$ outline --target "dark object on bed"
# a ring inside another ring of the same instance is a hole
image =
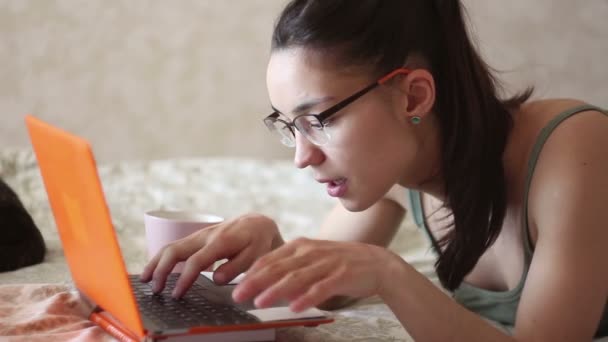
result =
[[[0,178],[0,272],[11,271],[19,268],[36,264],[43,261],[46,251],[45,243],[41,234],[30,215],[26,210],[16,193]]]

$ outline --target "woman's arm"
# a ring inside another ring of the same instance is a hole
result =
[[[529,339],[545,339],[581,341],[591,339],[596,330],[600,317],[608,299],[608,157],[606,153],[608,146],[608,117],[598,112],[587,112],[575,115],[557,127],[545,145],[539,159],[530,191],[529,203],[530,235],[535,244],[534,258],[519,307],[515,335]]]
[[[391,264],[393,279],[380,282],[389,285],[381,290],[381,295],[416,341],[447,341],[451,340],[482,341],[591,341],[596,331],[608,298],[608,158],[605,151],[608,146],[608,119],[599,113],[574,116],[556,129],[547,143],[538,162],[529,198],[531,236],[536,245],[518,310],[513,338],[507,336],[439,291],[430,282],[399,258],[394,258]]]
[[[338,202],[324,221],[316,238],[322,240],[345,241],[354,241],[372,244],[385,247],[390,243],[405,215],[407,190],[396,184],[382,199],[366,210],[361,212],[349,212]],[[335,296],[317,306],[325,310],[335,310],[354,303],[357,299],[345,296]]]
[[[297,312],[316,305],[334,296],[365,297],[378,294],[387,303],[410,334],[418,341],[580,341],[591,340],[595,333],[608,297],[608,225],[608,159],[605,155],[605,148],[608,144],[608,120],[601,120],[591,119],[589,124],[568,123],[569,129],[558,129],[551,138],[560,137],[554,142],[549,141],[541,156],[529,198],[531,233],[535,249],[518,310],[514,336],[508,335],[454,301],[397,255],[382,247],[354,242],[300,239],[288,243],[258,260],[233,292],[234,299],[239,303],[254,297],[256,306],[265,308],[280,299],[288,299],[292,310]]]
[[[380,283],[385,285],[378,290],[380,296],[393,312],[413,339],[417,341],[490,341],[497,342],[515,340],[474,313],[463,307],[442,291],[427,278],[395,254],[387,264],[384,279]]]
[[[316,238],[321,240],[344,241],[353,241],[367,243],[385,247],[390,243],[403,219],[406,213],[406,206],[407,190],[399,185],[395,185],[385,196],[369,208],[360,212],[351,212],[347,210],[338,202],[323,222]]]

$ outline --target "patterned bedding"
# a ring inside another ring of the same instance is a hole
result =
[[[302,237],[314,237],[317,227],[334,203],[306,171],[297,170],[289,161],[268,161],[234,158],[199,158],[142,162],[137,161],[100,165],[99,172],[126,265],[129,273],[139,273],[146,261],[143,213],[149,210],[163,208],[202,210],[228,218],[247,212],[261,212],[276,219],[286,240]],[[34,156],[29,149],[7,149],[0,152],[0,176],[15,190],[43,233],[48,249],[45,261],[41,264],[11,272],[0,273],[0,336],[10,336],[13,341],[48,340],[112,340],[109,336],[86,320],[86,313],[78,299],[66,264]],[[277,330],[277,341],[411,341],[410,337],[384,303],[376,296],[335,312],[335,323],[312,328],[289,328]],[[427,241],[408,218],[403,224],[390,248],[401,255],[423,273],[436,282],[432,267],[433,259]]]

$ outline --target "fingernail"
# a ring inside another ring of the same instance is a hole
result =
[[[257,297],[254,301],[255,308],[256,307],[261,309],[264,308],[264,304],[263,299],[260,299],[260,297]]]
[[[235,289],[232,294],[232,296],[235,301],[239,301],[240,293],[240,292],[242,292],[237,289]]]
[[[178,290],[176,289],[175,288],[172,292],[172,297],[176,299],[180,298],[180,294]]]
[[[226,277],[225,274],[221,273],[215,273],[214,277],[216,281],[220,283],[224,283],[226,281]]]

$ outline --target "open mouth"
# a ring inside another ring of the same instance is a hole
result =
[[[334,186],[339,186],[345,183],[346,183],[346,178],[342,178],[328,182],[329,185]]]
[[[327,190],[329,195],[333,197],[342,197],[346,192],[348,188],[347,183],[347,179],[345,178],[341,178],[327,182]]]

